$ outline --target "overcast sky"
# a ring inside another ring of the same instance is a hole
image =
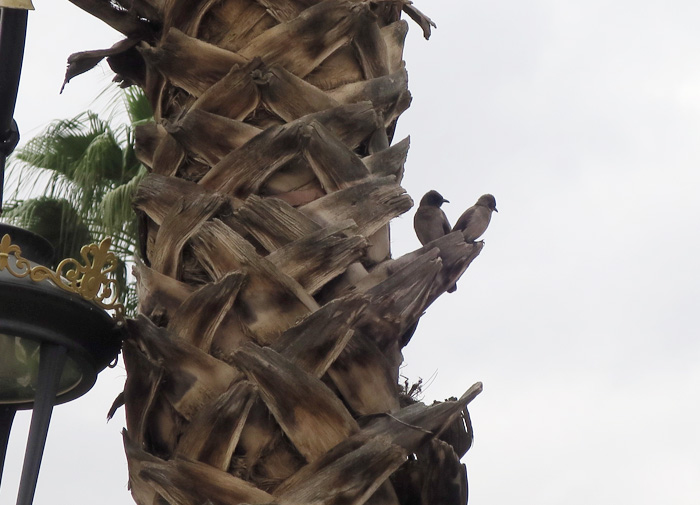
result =
[[[697,222],[700,212],[700,3],[680,0],[556,1],[501,0],[454,2],[415,1],[439,26],[428,43],[413,25],[405,53],[414,104],[401,118],[395,140],[412,135],[404,185],[416,202],[428,189],[436,189],[452,202],[443,206],[452,222],[483,193],[495,194],[499,210],[485,235],[486,247],[461,279],[457,292],[444,295],[427,310],[406,352],[404,374],[410,379],[424,378],[426,401],[460,395],[476,380],[484,381],[484,391],[471,406],[477,444],[467,455],[471,504],[616,505],[620,503],[698,505],[700,498],[700,343],[698,335],[700,237]],[[119,433],[124,423],[123,412],[107,425],[104,414],[123,384],[122,367],[101,375],[97,387],[80,400],[55,409],[36,497],[35,505],[76,504],[126,505],[131,502],[126,487],[126,467]],[[70,117],[84,110],[112,78],[106,65],[76,79],[58,96],[68,54],[81,50],[107,47],[119,37],[64,0],[34,0],[16,117],[25,140],[54,118]],[[14,501],[28,417],[18,417],[0,494],[2,504]],[[395,221],[393,236],[395,257],[420,246],[412,230],[413,210]]]

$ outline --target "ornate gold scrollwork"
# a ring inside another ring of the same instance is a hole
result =
[[[116,257],[109,249],[111,242],[111,238],[106,238],[99,244],[90,244],[82,247],[80,253],[84,264],[73,258],[67,258],[61,261],[55,271],[41,265],[32,266],[28,260],[21,256],[21,250],[18,245],[12,244],[9,234],[5,234],[0,241],[0,271],[6,270],[12,275],[18,278],[28,277],[33,281],[38,282],[48,280],[58,287],[65,291],[74,293],[106,310],[111,310],[115,319],[122,322],[125,316],[123,304],[117,302],[119,295],[119,291],[116,281],[107,276],[118,268],[118,261]],[[9,258],[11,254],[15,259],[14,266],[10,265]]]

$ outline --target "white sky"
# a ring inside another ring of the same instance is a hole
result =
[[[425,391],[426,402],[460,394],[478,379],[485,383],[484,391],[471,406],[477,445],[467,454],[471,504],[614,505],[618,503],[696,505],[700,499],[700,344],[698,324],[700,238],[696,221],[700,213],[700,3],[680,0],[605,1],[503,0],[456,2],[416,2],[439,26],[428,43],[413,24],[405,53],[414,101],[400,121],[396,141],[409,134],[413,140],[403,184],[417,202],[428,189],[437,189],[452,202],[443,206],[452,222],[484,192],[496,195],[499,211],[485,235],[487,246],[463,277],[455,294],[443,296],[428,310],[405,353],[405,375],[431,382]],[[102,375],[96,388],[79,400],[55,409],[36,497],[35,505],[78,504],[124,505],[130,503],[120,434],[124,413],[105,425],[105,413],[124,382],[122,367]],[[119,37],[65,1],[35,0],[16,115],[25,140],[54,118],[70,117],[84,110],[112,78],[106,65],[74,80],[59,97],[66,56],[75,51],[107,47]],[[18,418],[0,493],[0,503],[13,503],[29,417]],[[418,247],[410,212],[396,221],[393,231],[395,257]]]

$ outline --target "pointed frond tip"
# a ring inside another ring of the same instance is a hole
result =
[[[431,32],[431,27],[437,28],[437,25],[427,16],[415,7],[410,0],[405,2],[402,8],[404,12],[420,26],[423,31],[423,35],[426,40],[430,38]]]
[[[466,408],[466,406],[483,391],[483,383],[479,381],[474,384],[459,398],[458,403],[464,404]]]

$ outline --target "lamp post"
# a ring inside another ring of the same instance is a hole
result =
[[[0,73],[0,204],[2,200],[5,161],[19,141],[19,133],[13,117],[23,56],[27,22],[27,10],[34,9],[30,0],[0,0],[0,69],[3,69]]]
[[[2,474],[10,431],[17,410],[33,409],[32,416],[16,505],[32,505],[53,406],[80,397],[94,385],[98,373],[117,357],[121,346],[123,306],[117,302],[119,293],[110,275],[117,267],[117,258],[108,250],[110,241],[84,246],[81,251],[81,261],[67,257],[52,270],[53,248],[44,238],[21,228],[0,224],[0,479]],[[30,0],[0,0],[0,205],[1,209],[5,161],[20,139],[13,117],[25,42],[28,9],[33,9]],[[106,310],[114,311],[111,317]]]

